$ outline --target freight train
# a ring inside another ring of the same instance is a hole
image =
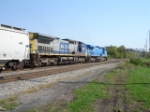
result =
[[[54,65],[70,63],[89,62],[96,62],[100,61],[107,60],[107,52],[105,48],[106,47],[95,46],[83,43],[83,42],[70,39],[61,39],[57,37],[43,34],[35,32],[26,32],[24,28],[20,28],[2,24],[0,26],[0,70],[9,69],[14,70],[21,69],[25,66],[31,66],[29,67],[39,66]]]

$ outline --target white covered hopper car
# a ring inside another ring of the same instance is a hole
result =
[[[14,27],[2,24],[0,26],[0,69],[5,69],[5,68],[9,69],[13,69],[14,70],[18,68],[23,68],[24,64],[24,62],[30,59],[29,42],[29,35],[26,31],[25,33],[25,29],[21,28]]]

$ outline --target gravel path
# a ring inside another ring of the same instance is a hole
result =
[[[22,104],[15,109],[10,112],[20,112],[36,106],[42,105],[48,102],[53,102],[57,100],[58,99],[62,99],[69,100],[73,98],[72,93],[71,95],[72,90],[81,86],[87,83],[88,82],[93,80],[97,78],[97,76],[101,75],[105,72],[109,71],[111,69],[116,67],[119,62],[114,63],[104,64],[88,68],[84,69],[67,72],[53,75],[36,78],[27,80],[12,82],[4,84],[0,84],[0,99],[2,99],[11,95],[13,95],[18,94],[18,101]],[[43,84],[53,84],[51,87],[39,90],[33,93],[24,94],[20,94],[23,91],[37,87],[38,85],[42,85]]]

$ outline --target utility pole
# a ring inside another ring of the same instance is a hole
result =
[[[149,31],[149,53],[150,51],[150,29]]]
[[[147,51],[147,38],[146,40],[146,53]]]
[[[147,55],[147,40],[146,38],[145,50],[145,58]]]

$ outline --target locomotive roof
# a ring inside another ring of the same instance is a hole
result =
[[[96,46],[98,48],[102,48],[104,47]]]
[[[61,39],[63,40],[75,42],[79,42],[78,41],[67,38],[65,39]]]
[[[61,40],[73,41],[74,41],[78,42],[76,40],[68,39],[70,38],[66,38]]]
[[[49,38],[56,39],[60,39],[60,38],[53,36],[40,33],[36,32],[28,32],[30,33],[37,34],[39,36]]]
[[[83,43],[83,42],[70,39],[68,38],[63,39],[61,40],[72,41],[79,42]]]
[[[105,47],[96,46],[87,44],[87,46],[93,48],[93,47],[100,48],[100,49]]]

